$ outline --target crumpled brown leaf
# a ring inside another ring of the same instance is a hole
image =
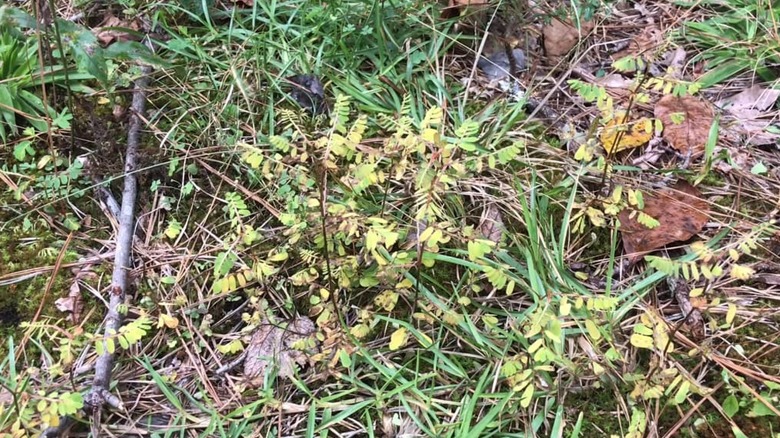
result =
[[[721,131],[725,137],[733,141],[737,141],[742,137],[746,138],[748,143],[758,146],[775,143],[780,139],[780,135],[766,131],[773,121],[767,112],[773,108],[780,94],[780,90],[772,89],[767,89],[758,85],[753,86],[716,104],[723,109],[726,114],[726,119],[721,126]]]
[[[663,137],[672,147],[685,155],[696,158],[703,154],[709,136],[709,132],[714,119],[714,113],[710,103],[702,99],[691,96],[679,97],[668,95],[660,99],[654,108],[655,117],[661,120],[663,124]]]
[[[83,298],[81,293],[80,282],[87,278],[95,278],[98,276],[91,270],[91,266],[87,265],[86,267],[76,269],[74,278],[69,290],[68,296],[58,298],[55,302],[55,306],[59,311],[68,313],[67,321],[74,324],[78,323],[81,319],[84,306]]]
[[[663,32],[656,26],[650,25],[642,29],[638,35],[631,39],[628,47],[613,54],[612,59],[617,60],[629,56],[639,57],[646,53],[651,52],[663,44],[664,40]]]
[[[244,375],[250,386],[261,386],[267,372],[274,367],[278,368],[278,377],[292,377],[295,373],[295,364],[302,366],[306,364],[308,356],[296,343],[307,340],[316,331],[314,323],[308,317],[300,316],[285,326],[272,324],[267,320],[263,321],[253,334],[249,344],[246,349],[246,356],[244,362]]]
[[[115,28],[124,28],[137,31],[141,28],[137,20],[132,20],[128,22],[124,21],[113,15],[108,15],[99,28],[95,30],[95,37],[105,46],[106,46],[116,41],[123,41],[136,40],[138,39],[131,34]]]
[[[506,227],[502,218],[502,214],[494,202],[486,205],[482,214],[479,226],[479,231],[486,239],[491,241],[496,244],[499,244],[503,235],[506,230]]]
[[[631,210],[625,209],[619,213],[620,227],[625,253],[632,264],[641,259],[644,255],[673,242],[688,240],[702,230],[709,218],[709,208],[708,203],[701,199],[700,191],[686,181],[680,180],[674,185],[664,189],[655,194],[644,194],[644,213],[659,221],[661,225],[651,229],[639,223],[635,216],[631,218]]]
[[[544,41],[544,45],[545,51],[548,56],[557,57],[566,55],[579,41],[582,37],[586,37],[589,32],[593,29],[594,25],[593,21],[581,22],[580,29],[567,20],[566,22],[553,18],[550,23],[545,25],[542,30]]]

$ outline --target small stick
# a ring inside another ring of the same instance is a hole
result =
[[[122,325],[124,316],[119,310],[120,305],[124,304],[128,283],[128,274],[131,267],[131,254],[135,223],[134,212],[137,193],[137,180],[136,175],[138,148],[141,136],[142,118],[146,104],[146,92],[152,67],[143,66],[141,76],[135,82],[128,132],[124,171],[124,185],[119,217],[119,224],[116,241],[116,248],[108,308],[104,332],[107,337],[117,333]],[[95,374],[92,387],[85,398],[85,408],[93,412],[92,436],[99,436],[99,419],[103,406],[107,404],[119,410],[123,409],[121,400],[108,391],[115,357],[104,348],[105,352],[96,359]],[[43,432],[42,437],[59,437],[69,428],[73,421],[69,416],[61,419],[59,427],[50,428]]]

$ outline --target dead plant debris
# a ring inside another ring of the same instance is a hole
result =
[[[655,106],[655,117],[661,120],[663,124],[663,137],[671,146],[682,154],[694,158],[700,157],[704,152],[714,118],[714,112],[710,103],[700,98],[691,96],[677,97],[670,94],[661,98]]]
[[[296,367],[306,365],[309,356],[305,353],[307,342],[316,331],[314,323],[307,317],[302,316],[296,318],[285,327],[273,324],[266,319],[259,326],[253,334],[247,347],[243,372],[248,384],[252,387],[262,385],[266,375],[272,368],[276,369],[278,377],[287,378],[294,376]]]
[[[685,241],[689,239],[700,232],[709,219],[709,204],[702,199],[699,190],[684,180],[680,180],[672,186],[661,190],[656,194],[649,194],[644,196],[644,208],[642,212],[659,221],[660,225],[654,228],[650,228],[638,222],[635,211],[626,209],[620,212],[619,217],[623,246],[630,263],[635,263],[644,255],[663,247],[669,243]]]

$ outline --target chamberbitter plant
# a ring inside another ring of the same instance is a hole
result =
[[[647,60],[633,56],[628,56],[613,62],[613,67],[617,72],[634,74],[635,78],[629,85],[630,98],[626,107],[616,107],[614,99],[603,85],[589,83],[579,80],[569,80],[569,84],[576,93],[587,102],[595,104],[601,116],[596,119],[575,153],[574,159],[582,162],[586,169],[602,172],[604,181],[611,176],[613,172],[611,161],[615,154],[621,151],[644,145],[663,130],[663,123],[658,119],[643,117],[631,121],[631,108],[636,103],[649,103],[651,91],[664,95],[683,96],[696,94],[702,86],[698,83],[676,79],[672,68],[662,77],[649,77],[647,71]],[[619,212],[628,209],[631,218],[650,229],[660,226],[659,221],[642,211],[644,207],[643,194],[639,189],[625,188],[621,185],[616,185],[607,196],[597,196],[574,205],[576,212],[571,218],[574,232],[581,233],[585,231],[586,219],[597,227],[603,227],[615,223]]]
[[[62,417],[77,415],[84,404],[83,396],[79,391],[48,390],[39,389],[53,383],[55,379],[68,373],[75,361],[77,352],[89,343],[93,343],[96,354],[113,353],[117,350],[117,344],[125,349],[140,341],[151,330],[151,322],[145,314],[141,313],[134,319],[122,326],[117,332],[104,335],[96,335],[84,332],[81,327],[65,330],[45,320],[34,323],[23,322],[21,327],[27,331],[31,339],[46,358],[47,366],[43,369],[32,368],[18,369],[16,362],[16,348],[13,337],[9,337],[7,343],[7,354],[0,366],[0,383],[12,398],[12,402],[0,401],[0,437],[17,438],[29,436],[36,436],[45,429],[58,426]],[[118,310],[127,313],[126,305]]]
[[[468,119],[449,132],[445,127],[442,109],[430,108],[419,121],[406,111],[394,118],[379,116],[377,126],[360,116],[351,116],[348,99],[340,96],[335,102],[331,127],[314,140],[294,130],[291,122],[283,133],[255,145],[242,144],[239,150],[248,171],[280,183],[272,202],[281,206],[279,220],[285,226],[283,246],[290,248],[281,258],[268,254],[261,264],[241,264],[236,257],[218,258],[216,266],[231,268],[215,272],[214,292],[227,292],[259,277],[258,266],[272,267],[262,274],[272,277],[279,271],[293,269],[287,276],[291,287],[309,289],[310,315],[316,316],[319,327],[334,327],[337,312],[331,299],[334,292],[344,296],[368,289],[374,291],[371,301],[357,310],[357,320],[347,329],[354,338],[365,339],[380,327],[391,326],[387,348],[396,351],[413,342],[431,346],[432,340],[408,323],[389,316],[399,314],[401,303],[414,300],[423,280],[414,273],[450,263],[465,268],[464,278],[476,284],[483,283],[504,294],[533,290],[541,297],[546,293],[541,280],[502,252],[502,243],[487,239],[471,226],[456,225],[461,219],[451,217],[452,202],[457,202],[459,184],[499,165],[516,165],[526,146],[520,141],[487,148],[481,140],[482,124]],[[484,331],[492,336],[512,338],[519,332],[526,354],[508,357],[500,371],[517,397],[518,406],[527,408],[538,395],[555,387],[557,369],[580,372],[583,368],[598,376],[609,374],[623,359],[604,323],[612,323],[612,315],[618,304],[617,297],[585,297],[561,299],[559,308],[547,306],[541,298],[523,320],[508,331],[497,317],[486,313],[472,322],[471,301],[466,295],[451,301],[426,295],[429,299],[416,301],[411,316],[418,324],[441,324],[460,329]],[[604,360],[574,363],[565,357],[565,331],[573,327],[585,336]],[[339,358],[356,348],[343,340],[330,344],[331,357]],[[378,145],[364,141],[366,134],[378,129],[390,134]],[[323,182],[323,166],[329,180],[326,198],[318,187]],[[288,257],[302,263],[286,264]]]
[[[777,232],[777,224],[771,221],[754,226],[749,232],[740,235],[729,247],[713,248],[698,240],[690,245],[690,250],[695,256],[695,260],[675,260],[667,257],[651,256],[644,256],[650,266],[672,278],[683,278],[690,281],[698,281],[702,278],[710,282],[722,277],[728,272],[729,277],[735,280],[749,280],[755,272],[751,267],[738,262],[744,256],[752,256],[762,243],[770,239],[773,234]],[[702,293],[700,290],[694,290],[692,294]]]
[[[50,366],[45,371],[35,368],[18,369],[15,356],[17,352],[13,337],[7,339],[7,355],[0,364],[0,382],[10,400],[0,401],[0,438],[16,438],[35,436],[44,429],[58,425],[62,416],[76,414],[83,406],[83,397],[81,393],[68,391],[45,391],[36,389],[40,380],[46,381],[63,373],[63,369],[69,365],[64,362],[73,358],[67,354],[56,358],[44,350],[43,354],[51,360]],[[51,332],[58,331],[52,326],[48,326]]]

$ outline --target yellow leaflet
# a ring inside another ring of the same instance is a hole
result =
[[[521,407],[525,408],[529,407],[533,398],[534,392],[534,387],[533,383],[529,383],[524,390],[520,401]]]
[[[728,310],[726,316],[726,324],[731,325],[733,322],[736,315],[737,309],[736,305],[730,303],[728,306]]]
[[[747,266],[734,264],[731,268],[731,272],[730,274],[732,278],[742,280],[747,280],[753,275],[755,271],[751,268]]]
[[[634,346],[638,348],[647,349],[651,349],[653,345],[653,338],[649,336],[643,335],[637,333],[633,333],[630,339],[630,343]]]
[[[587,319],[585,322],[586,329],[590,337],[596,342],[600,340],[602,335],[598,327],[594,321]]]
[[[406,345],[407,339],[408,337],[406,328],[400,328],[392,333],[389,345],[390,350],[397,350],[401,348]]]

